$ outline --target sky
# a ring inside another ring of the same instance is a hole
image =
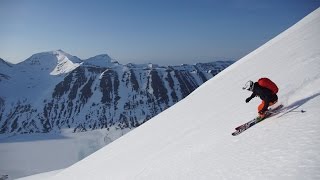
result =
[[[107,54],[122,64],[133,63],[154,63],[162,65],[193,64],[199,62],[208,62],[216,60],[238,60],[293,25],[320,6],[320,0],[159,0],[44,0],[0,0],[0,58],[12,63],[17,63],[23,61],[32,55],[36,53],[61,49],[82,59],[86,59],[101,54]]]

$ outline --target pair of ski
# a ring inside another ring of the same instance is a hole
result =
[[[234,136],[238,135],[251,127],[267,118],[271,117],[281,112],[281,107],[282,109],[283,105],[280,105],[276,107],[267,111],[266,114],[266,116],[262,119],[259,117],[257,117],[250,121],[235,128],[236,131],[231,134]]]

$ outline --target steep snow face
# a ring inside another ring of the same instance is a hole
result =
[[[78,163],[52,177],[51,179],[137,179],[141,180],[158,179],[254,179],[320,179],[320,137],[319,132],[320,124],[319,120],[320,98],[320,9],[317,9],[298,23],[237,62],[199,88],[186,98],[138,128]],[[278,84],[280,89],[279,100],[285,106],[282,113],[264,121],[238,136],[230,136],[236,126],[247,121],[256,116],[256,107],[260,102],[257,97],[247,104],[243,101],[251,94],[241,89],[245,82],[266,76]],[[298,113],[303,108],[307,113]]]
[[[64,74],[69,72],[73,70],[80,65],[81,61],[80,59],[65,52],[61,50],[56,50],[58,51],[52,51],[35,54],[33,55],[25,61],[19,63],[20,67],[25,67],[33,71],[35,69],[43,71],[46,73],[49,71],[51,75],[55,75]]]
[[[52,53],[56,56],[57,60],[57,64],[53,71],[49,74],[54,75],[64,74],[70,72],[79,66],[82,61],[77,57],[64,52],[65,51],[59,50],[55,51]]]

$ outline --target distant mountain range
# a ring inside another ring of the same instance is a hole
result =
[[[49,133],[59,132],[64,129],[71,129],[75,132],[111,127],[120,129],[137,127],[185,97],[202,84],[233,63],[233,61],[219,61],[208,63],[200,63],[193,65],[169,66],[161,66],[154,64],[129,64],[123,65],[113,60],[106,54],[96,56],[86,60],[82,60],[61,50],[35,54],[26,60],[18,64],[11,64],[0,58],[0,134],[8,135],[30,133]]]

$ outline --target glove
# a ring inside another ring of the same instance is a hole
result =
[[[252,99],[249,97],[244,101],[247,103]]]

